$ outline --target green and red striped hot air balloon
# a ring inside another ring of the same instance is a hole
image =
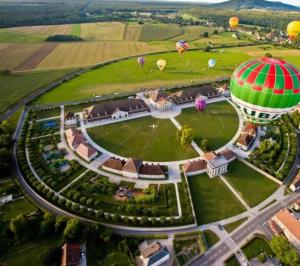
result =
[[[245,119],[252,122],[260,124],[266,124],[278,118],[292,109],[300,103],[300,74],[298,69],[293,65],[283,60],[272,58],[264,58],[260,59],[253,59],[239,65],[232,75],[230,87],[231,95],[233,101],[241,111]]]

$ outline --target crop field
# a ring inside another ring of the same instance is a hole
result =
[[[216,103],[208,104],[207,107],[203,113],[199,113],[195,108],[184,109],[180,115],[175,119],[182,125],[187,125],[194,129],[195,135],[194,141],[200,146],[203,139],[207,139],[209,143],[209,150],[215,150],[221,147],[231,140],[237,132],[239,123],[238,117],[234,108],[226,101]]]
[[[190,158],[199,157],[190,146],[183,147],[179,145],[176,136],[176,128],[171,121],[162,119],[156,119],[152,117],[145,117],[137,119],[121,122],[103,126],[96,127],[88,129],[88,133],[95,142],[104,148],[114,153],[127,157],[132,157],[150,161],[166,161],[181,160]],[[154,128],[149,127],[153,124],[157,126]]]
[[[71,35],[78,36],[80,37],[81,35],[81,24],[72,24],[69,34]]]
[[[93,41],[104,41],[123,40],[125,25],[124,23],[114,22],[102,22],[100,23],[89,23],[81,24],[81,36],[84,40]]]
[[[132,91],[138,88],[157,87],[164,85],[168,85],[184,83],[189,83],[194,81],[214,79],[218,77],[230,76],[234,68],[240,63],[250,58],[248,55],[238,52],[224,52],[224,53],[196,51],[190,51],[181,56],[177,52],[172,52],[156,55],[145,56],[146,62],[143,68],[138,65],[135,58],[108,65],[91,71],[65,83],[42,96],[38,101],[44,103],[57,102],[59,99],[70,100],[80,99],[97,95],[119,92]],[[161,58],[167,59],[167,68],[163,71],[159,71],[156,66],[156,61]],[[216,58],[217,64],[215,68],[208,68],[207,63],[210,58]],[[60,64],[66,64],[61,59]],[[54,54],[52,53],[46,60],[47,60]]]
[[[70,31],[72,25],[70,24],[66,25],[50,25],[34,26],[14,27],[9,29],[9,31],[13,32],[17,32],[21,33],[30,34],[44,35],[48,36],[53,35],[68,35]]]
[[[23,33],[10,31],[6,29],[0,29],[0,43],[35,43],[42,42],[45,40],[46,36],[42,35],[31,34],[27,34]]]
[[[47,84],[56,79],[68,73],[70,70],[63,70],[59,71],[38,72],[25,74],[8,75],[0,72],[0,112],[4,111],[7,108],[12,104],[16,102],[28,94],[33,92],[42,86]]]
[[[188,178],[194,208],[197,219],[198,224],[204,224],[213,222],[233,216],[238,214],[244,211],[244,208],[234,195],[226,186],[219,177],[209,178],[207,174],[201,174],[203,175],[193,176]]]
[[[142,26],[142,28],[139,40],[141,41],[162,40],[166,40],[176,36],[184,33],[183,29],[178,25],[176,24],[159,24],[155,25],[151,24],[146,24]]]
[[[37,65],[51,53],[58,45],[58,43],[46,43],[48,44],[44,44],[41,48],[31,55],[28,59],[18,66],[15,70],[18,71],[26,71],[34,69]]]
[[[151,46],[145,43],[139,42],[130,42],[110,41],[105,42],[91,42],[69,43],[63,43],[59,44],[57,48],[35,68],[40,70],[55,69],[71,68],[83,66],[89,66],[109,60],[122,57],[150,52],[159,51],[161,47],[157,46]]]
[[[199,26],[186,26],[182,28],[184,32],[183,34],[173,38],[169,40],[172,40],[177,41],[182,39],[187,41],[191,41],[196,40],[201,38],[204,32],[209,32],[207,33],[211,34],[217,29],[213,27]]]
[[[142,27],[141,25],[135,24],[128,24],[125,29],[124,36],[124,40],[127,41],[138,41],[140,38]]]
[[[9,44],[11,45],[6,45],[2,46],[1,44],[2,50],[0,47],[0,70],[9,70],[13,69],[17,67],[23,63],[35,53],[44,45],[42,44]]]

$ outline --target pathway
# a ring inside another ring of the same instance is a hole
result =
[[[55,132],[55,133],[44,135],[39,136],[35,137],[32,137],[31,140],[39,139],[49,137],[55,135],[60,134],[60,132]]]
[[[54,117],[49,117],[41,119],[37,119],[36,122],[39,122],[51,120],[60,119],[60,116],[52,116]]]
[[[89,172],[89,169],[88,169],[85,171],[80,175],[76,178],[74,179],[67,185],[59,191],[57,192],[60,194],[66,190],[70,187],[81,178],[88,172]]]

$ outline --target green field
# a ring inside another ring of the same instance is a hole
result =
[[[235,110],[226,100],[222,102],[208,104],[206,109],[203,113],[199,113],[195,108],[184,109],[180,115],[175,119],[182,125],[187,125],[194,129],[195,135],[194,141],[200,146],[202,139],[207,139],[209,142],[209,149],[215,150],[221,147],[230,141],[234,136],[238,130],[239,122],[238,116]]]
[[[235,222],[224,225],[224,227],[228,233],[231,233],[233,231],[245,222],[246,222],[248,218],[244,218]]]
[[[207,230],[203,231],[203,232],[208,249],[209,248],[210,248],[214,245],[220,240],[218,236],[212,231],[208,230]]]
[[[143,68],[139,67],[135,58],[108,65],[91,71],[65,83],[41,97],[37,102],[44,103],[57,102],[61,99],[68,100],[73,100],[116,92],[132,91],[142,87],[152,87],[175,84],[186,83],[192,81],[214,79],[218,77],[225,76],[229,77],[236,66],[250,57],[244,53],[238,52],[226,52],[222,53],[214,52],[191,51],[181,56],[174,52],[157,55],[146,56],[146,63]],[[160,58],[165,58],[167,61],[167,66],[165,70],[161,72],[156,67],[156,61]],[[207,63],[210,58],[215,58],[217,61],[217,66],[212,69],[207,69]]]
[[[20,214],[27,214],[31,212],[36,210],[35,206],[31,204],[28,200],[24,199],[19,199],[15,201],[7,204],[4,207],[4,213],[2,219],[4,221],[9,221],[13,218]]]
[[[205,174],[189,177],[189,184],[190,188],[195,212],[197,218],[198,224],[205,224],[213,222],[233,216],[238,214],[244,211],[245,209],[232,193],[226,186],[220,178],[216,177],[211,179]]]
[[[253,239],[243,247],[242,246],[242,251],[243,251],[248,260],[250,260],[258,256],[262,253],[265,252],[266,255],[272,255],[272,251],[269,244],[268,243],[263,237],[257,237]]]
[[[250,207],[253,207],[271,195],[279,186],[274,182],[269,179],[241,162],[237,160],[229,165],[228,172],[225,176],[226,178],[239,193],[244,199]]]
[[[46,38],[45,36],[41,35],[32,34],[28,34],[17,32],[8,31],[3,29],[0,29],[0,43],[32,43],[43,42]]]
[[[180,35],[184,33],[184,31],[179,25],[175,24],[145,24],[147,25],[143,25],[141,31],[139,39],[141,41],[164,40]]]
[[[33,72],[26,74],[18,74],[10,75],[0,71],[0,112],[4,111],[7,108],[12,104],[18,101],[25,96],[35,91],[39,88],[51,82],[52,81],[57,79],[71,71],[69,70],[60,70],[56,71]]]
[[[171,121],[167,120],[156,119],[152,117],[146,117],[122,122],[118,122],[113,124],[91,128],[86,131],[95,142],[104,148],[116,154],[128,157],[134,157],[149,161],[174,161],[197,157],[198,156],[190,146],[184,147],[180,146],[176,138],[176,128]],[[151,124],[156,124],[156,128],[150,128]]]

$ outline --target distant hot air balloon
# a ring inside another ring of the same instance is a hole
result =
[[[207,97],[203,96],[199,96],[201,97],[197,97],[195,101],[195,108],[199,111],[201,112],[205,110],[207,102]]]
[[[165,59],[159,59],[157,62],[157,66],[160,71],[163,71],[165,68],[167,63]]]
[[[137,61],[140,66],[143,66],[145,63],[145,58],[143,57],[138,57]]]
[[[300,103],[300,72],[295,66],[283,60],[272,58],[263,58],[261,59],[252,59],[243,63],[237,67],[232,76],[230,86],[231,97],[233,101],[240,110],[244,118],[249,121],[260,124],[266,124],[278,118],[292,109]]]
[[[231,17],[229,20],[229,24],[231,29],[233,29],[237,28],[237,27],[239,23],[239,19],[236,17]]]
[[[176,48],[179,54],[183,54],[189,47],[188,43],[186,41],[182,40],[178,41],[176,44]]]
[[[296,39],[298,35],[300,32],[300,21],[292,21],[294,22],[290,22],[287,27],[287,32],[290,39]]]
[[[214,59],[209,59],[208,64],[209,68],[213,68],[216,64],[216,60]]]

